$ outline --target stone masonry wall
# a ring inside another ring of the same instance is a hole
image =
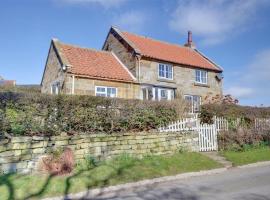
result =
[[[88,78],[76,77],[75,76],[74,85],[74,93],[77,95],[90,95],[95,96],[95,86],[102,86],[113,87],[117,88],[117,97],[119,98],[132,99],[138,99],[139,97],[140,88],[138,84],[132,83],[127,83],[114,81],[98,80]],[[70,75],[71,76],[67,76],[65,81],[64,88],[67,94],[70,94],[72,89],[72,76]]]
[[[150,60],[142,59],[141,62],[141,75],[140,79],[142,83],[154,84],[161,86],[173,87],[177,88],[177,93],[181,95],[198,95],[202,97],[202,101],[207,95],[213,96],[218,95],[222,96],[222,81],[218,81],[215,77],[217,73],[212,71],[208,71],[208,85],[200,85],[195,83],[195,69],[186,66],[178,65],[173,65],[173,80],[166,80],[158,78],[158,62]],[[144,75],[147,74],[147,76]]]
[[[106,159],[125,153],[140,157],[149,154],[168,154],[176,152],[183,148],[192,151],[198,151],[198,135],[194,133],[159,133],[155,132],[151,133],[145,132],[141,133],[133,133],[113,134],[109,135],[105,134],[83,134],[72,136],[63,135],[65,136],[41,137],[36,136],[30,137],[14,137],[10,140],[6,139],[0,141],[0,172],[8,173],[9,172],[28,173],[34,171],[40,158],[52,150],[67,147],[72,149],[77,162],[88,156],[91,156],[100,159]]]
[[[47,61],[45,68],[44,76],[41,85],[41,92],[44,93],[50,94],[51,92],[51,85],[57,81],[62,82],[64,79],[65,74],[64,73],[61,68],[62,68],[61,63],[60,64],[58,57],[57,59],[56,53],[52,45],[51,45],[48,56]]]

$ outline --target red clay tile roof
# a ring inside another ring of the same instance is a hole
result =
[[[120,32],[128,42],[133,45],[132,47],[139,50],[140,54],[145,57],[152,58],[175,63],[187,65],[200,68],[218,71],[222,71],[223,70],[210,61],[200,53],[198,51],[191,48],[178,45],[174,44],[171,44],[142,36],[140,36],[127,32]],[[119,30],[116,31],[119,33]]]
[[[16,82],[15,80],[0,80],[0,86],[15,86]]]
[[[83,48],[58,42],[62,56],[68,61],[68,64],[72,66],[68,68],[68,72],[79,75],[96,78],[112,80],[119,81],[130,82],[134,81],[134,79],[122,63],[120,63],[114,55],[110,52],[93,50],[94,49]]]

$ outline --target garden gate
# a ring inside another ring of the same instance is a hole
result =
[[[210,125],[206,124],[200,124],[200,120],[196,117],[192,118],[188,118],[177,121],[169,124],[168,126],[159,128],[159,131],[164,132],[169,132],[188,131],[195,131],[198,133],[199,143],[199,150],[202,151],[214,151],[218,150],[217,137],[217,129],[215,124]]]

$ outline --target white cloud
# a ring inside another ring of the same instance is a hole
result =
[[[235,97],[240,98],[248,98],[253,97],[251,96],[255,93],[254,92],[252,88],[243,87],[239,86],[235,86],[231,87],[226,90],[225,89],[225,94],[230,94]]]
[[[236,97],[237,97],[241,100],[254,100],[258,105],[262,103],[266,105],[270,106],[270,49],[266,49],[258,53],[245,68],[241,68],[243,69],[240,74],[230,75],[235,79],[229,80],[229,85],[225,91],[225,94],[231,94]],[[226,78],[225,81],[226,83]]]
[[[201,36],[203,39],[203,43],[207,45],[217,44],[225,40],[229,37],[232,37],[233,34],[237,34],[246,29],[247,29],[250,24],[252,25],[254,17],[255,12],[263,5],[270,2],[265,0],[199,0],[201,1],[193,0],[179,0],[177,8],[175,10],[169,23],[170,28],[178,32],[186,34],[187,30],[191,30],[197,35]]]
[[[143,29],[146,23],[148,18],[146,14],[144,12],[140,11],[130,11],[122,13],[121,14],[114,17],[113,24],[122,29],[134,32],[138,32]]]
[[[60,0],[63,2],[74,4],[98,4],[106,8],[117,7],[121,5],[125,2],[129,0]]]

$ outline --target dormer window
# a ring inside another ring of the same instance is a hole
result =
[[[158,75],[159,73],[159,78],[164,79],[168,79],[172,80],[173,78],[173,69],[171,65],[167,64],[162,64],[160,63],[158,68],[159,70]]]
[[[208,76],[207,71],[203,70],[195,70],[195,82],[201,84],[207,84],[208,80]]]

